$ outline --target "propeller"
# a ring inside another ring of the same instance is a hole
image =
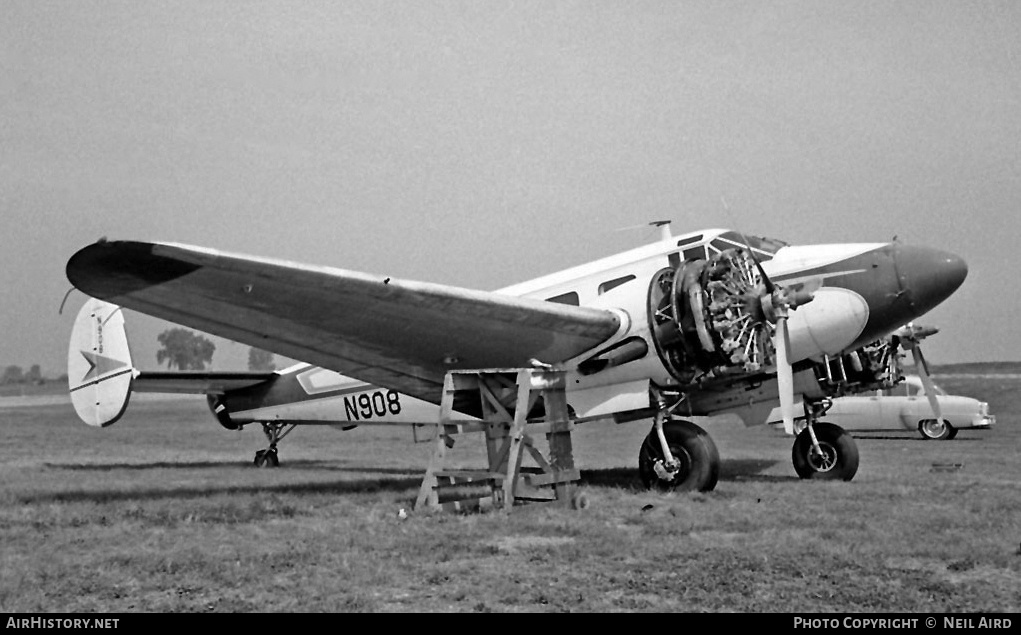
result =
[[[793,370],[790,360],[789,341],[789,334],[786,316],[777,320],[774,346],[776,353],[776,358],[778,389],[782,417],[785,433],[792,436],[794,430],[794,393]]]
[[[776,367],[780,408],[785,432],[790,436],[794,431],[794,383],[790,347],[790,337],[788,325],[789,311],[809,302],[814,298],[814,292],[804,289],[795,290],[777,286],[771,281],[743,232],[741,235],[750,256],[759,271],[766,293],[759,298],[764,317],[775,326],[773,337],[774,348],[776,352]]]
[[[938,332],[935,327],[917,326],[909,323],[894,333],[902,347],[911,351],[917,370],[933,413],[938,421],[943,421],[942,413],[935,387],[932,381],[928,366],[920,346],[921,340]]]
[[[802,290],[794,291],[774,286],[759,264],[759,269],[769,294],[761,297],[762,308],[766,319],[775,325],[774,336],[774,348],[776,352],[776,367],[781,413],[785,432],[790,435],[794,433],[794,383],[790,349],[790,337],[788,323],[789,311],[809,302],[814,298],[813,293]]]

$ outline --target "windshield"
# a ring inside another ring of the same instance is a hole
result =
[[[779,240],[760,236],[744,235],[738,232],[728,231],[711,241],[711,245],[721,251],[726,249],[750,247],[754,252],[764,260],[770,259],[780,249],[788,244]]]

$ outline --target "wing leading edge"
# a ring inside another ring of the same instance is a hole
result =
[[[385,386],[438,404],[445,374],[449,369],[522,367],[534,358],[551,364],[570,359],[602,343],[619,329],[620,319],[611,311],[566,305],[429,283],[397,280],[352,271],[242,255],[177,244],[104,240],[81,249],[69,259],[65,273],[73,285],[84,293],[144,313],[327,368],[376,385]]]

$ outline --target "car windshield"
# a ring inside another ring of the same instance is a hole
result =
[[[916,386],[911,386],[909,392],[912,394],[925,395],[924,385],[921,385]],[[947,392],[937,385],[933,384],[934,393],[941,396],[946,396]]]

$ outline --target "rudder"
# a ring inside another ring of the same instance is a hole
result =
[[[90,298],[79,312],[72,330],[68,352],[68,381],[72,404],[79,417],[90,426],[105,427],[115,423],[123,414],[127,407],[133,379],[136,373],[133,367],[124,326],[124,319],[121,307],[99,300]]]

